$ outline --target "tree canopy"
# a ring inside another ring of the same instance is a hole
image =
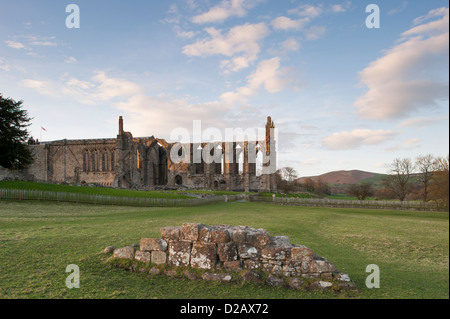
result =
[[[32,163],[33,159],[31,152],[26,144],[29,135],[27,128],[30,124],[31,119],[28,115],[28,112],[22,108],[23,101],[16,101],[10,98],[4,98],[0,93],[0,166],[10,169],[21,169],[25,168]]]

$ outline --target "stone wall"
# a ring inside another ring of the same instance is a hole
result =
[[[133,260],[145,263],[149,268],[150,273],[158,272],[158,266],[164,265],[170,268],[185,267],[205,270],[201,278],[205,280],[217,280],[225,282],[229,282],[238,276],[240,280],[249,280],[267,284],[273,286],[290,286],[294,288],[316,288],[320,289],[351,290],[357,289],[346,273],[341,275],[333,263],[315,254],[311,249],[301,245],[291,244],[289,238],[285,236],[270,236],[266,230],[243,226],[232,226],[224,225],[210,226],[194,223],[187,223],[179,227],[166,227],[160,229],[161,238],[142,238],[139,245],[120,248],[113,251],[113,257]],[[191,273],[187,272],[187,278],[196,277]]]
[[[0,181],[13,181],[17,180],[24,181],[33,181],[34,177],[33,175],[23,171],[10,170],[1,166],[0,167]]]

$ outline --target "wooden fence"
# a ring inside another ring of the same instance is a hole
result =
[[[197,206],[219,202],[234,201],[240,198],[238,195],[218,196],[211,196],[199,199],[195,198],[189,199],[146,198],[144,197],[126,197],[112,196],[96,195],[77,193],[56,192],[46,191],[11,189],[0,189],[0,199],[15,200],[31,200],[46,201],[69,202],[106,205],[129,206],[152,207],[184,207]]]
[[[261,202],[286,205],[310,206],[325,207],[359,208],[390,209],[413,210],[422,210],[426,211],[445,210],[445,208],[440,206],[438,203],[434,202],[410,201],[388,200],[346,200],[322,198],[323,199],[311,198],[274,197],[270,197],[254,195],[249,196],[249,201],[254,202]]]

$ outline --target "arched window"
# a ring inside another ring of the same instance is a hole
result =
[[[108,150],[105,149],[104,151],[103,158],[104,171],[110,171],[110,167],[109,154]]]
[[[111,151],[111,157],[110,155],[111,161],[110,170],[113,171],[115,170],[115,152],[113,151]]]
[[[137,149],[136,154],[136,158],[137,164],[136,162],[137,166],[136,164],[137,169],[140,169],[140,154],[139,149]]]
[[[175,184],[177,185],[181,185],[183,184],[182,177],[180,175],[176,175],[175,178]]]
[[[83,155],[83,170],[84,172],[88,172],[89,170],[89,154],[88,150],[85,150],[85,151]]]

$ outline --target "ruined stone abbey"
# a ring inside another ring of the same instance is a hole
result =
[[[61,140],[30,145],[35,159],[28,171],[37,181],[74,184],[78,185],[95,184],[109,187],[148,190],[153,189],[171,189],[178,188],[247,191],[275,191],[276,187],[274,170],[276,166],[275,141],[272,134],[275,125],[269,116],[267,120],[265,141],[249,141],[221,142],[193,144],[168,143],[163,139],[152,137],[137,138],[124,130],[123,118],[119,117],[118,138],[74,140]],[[202,156],[196,156],[197,152],[207,150],[216,160],[212,162],[205,161]],[[257,172],[257,162],[248,160],[261,155],[269,160],[263,161],[261,169]],[[172,154],[182,159],[174,162]],[[272,169],[268,170],[269,165]]]

